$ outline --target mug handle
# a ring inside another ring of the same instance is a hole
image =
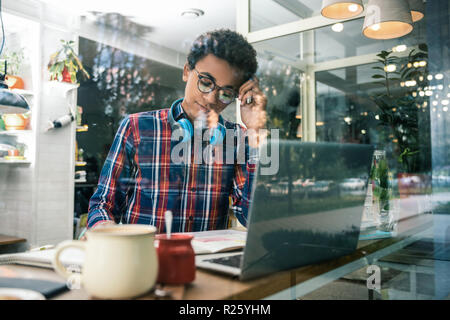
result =
[[[62,276],[67,279],[76,277],[76,278],[80,279],[81,275],[70,272],[64,266],[59,259],[60,256],[62,252],[66,249],[70,247],[79,248],[77,249],[85,250],[86,248],[86,243],[83,241],[73,240],[69,240],[61,243],[56,247],[56,251],[52,261],[52,264],[56,272]]]

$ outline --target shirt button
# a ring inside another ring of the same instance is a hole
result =
[[[189,216],[189,221],[193,221],[193,216]]]

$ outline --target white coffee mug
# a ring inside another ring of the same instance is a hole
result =
[[[59,274],[75,283],[81,283],[86,291],[94,297],[105,299],[121,299],[134,297],[144,294],[154,286],[158,272],[158,263],[154,240],[156,228],[152,226],[138,225],[110,225],[86,231],[86,241],[65,241],[58,245],[53,260],[53,267]],[[81,274],[75,274],[68,271],[59,260],[61,254],[67,247],[74,247],[86,251]]]

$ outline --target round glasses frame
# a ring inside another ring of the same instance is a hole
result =
[[[201,75],[195,68],[193,69],[196,73],[198,78],[197,86],[200,92],[205,93],[209,93],[213,91],[217,88],[219,92],[219,96],[218,100],[222,103],[226,105],[227,105],[233,102],[233,101],[237,96],[236,92],[233,90],[229,88],[224,88],[217,85],[214,80],[207,76],[203,75]],[[211,84],[211,86],[205,87],[204,81],[202,80],[207,79]],[[230,97],[223,97],[224,93]]]

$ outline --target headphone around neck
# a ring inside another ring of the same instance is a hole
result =
[[[183,138],[182,143],[190,140],[194,134],[194,129],[190,121],[186,118],[179,119],[178,121],[175,121],[173,114],[177,105],[183,101],[183,98],[180,98],[173,103],[169,111],[168,116],[168,120],[173,132],[174,131],[180,129],[181,129],[183,133]],[[212,133],[210,139],[210,144],[213,145],[221,144],[223,142],[226,132],[226,130],[223,124],[223,119],[219,114],[219,121],[217,127],[212,129]]]

